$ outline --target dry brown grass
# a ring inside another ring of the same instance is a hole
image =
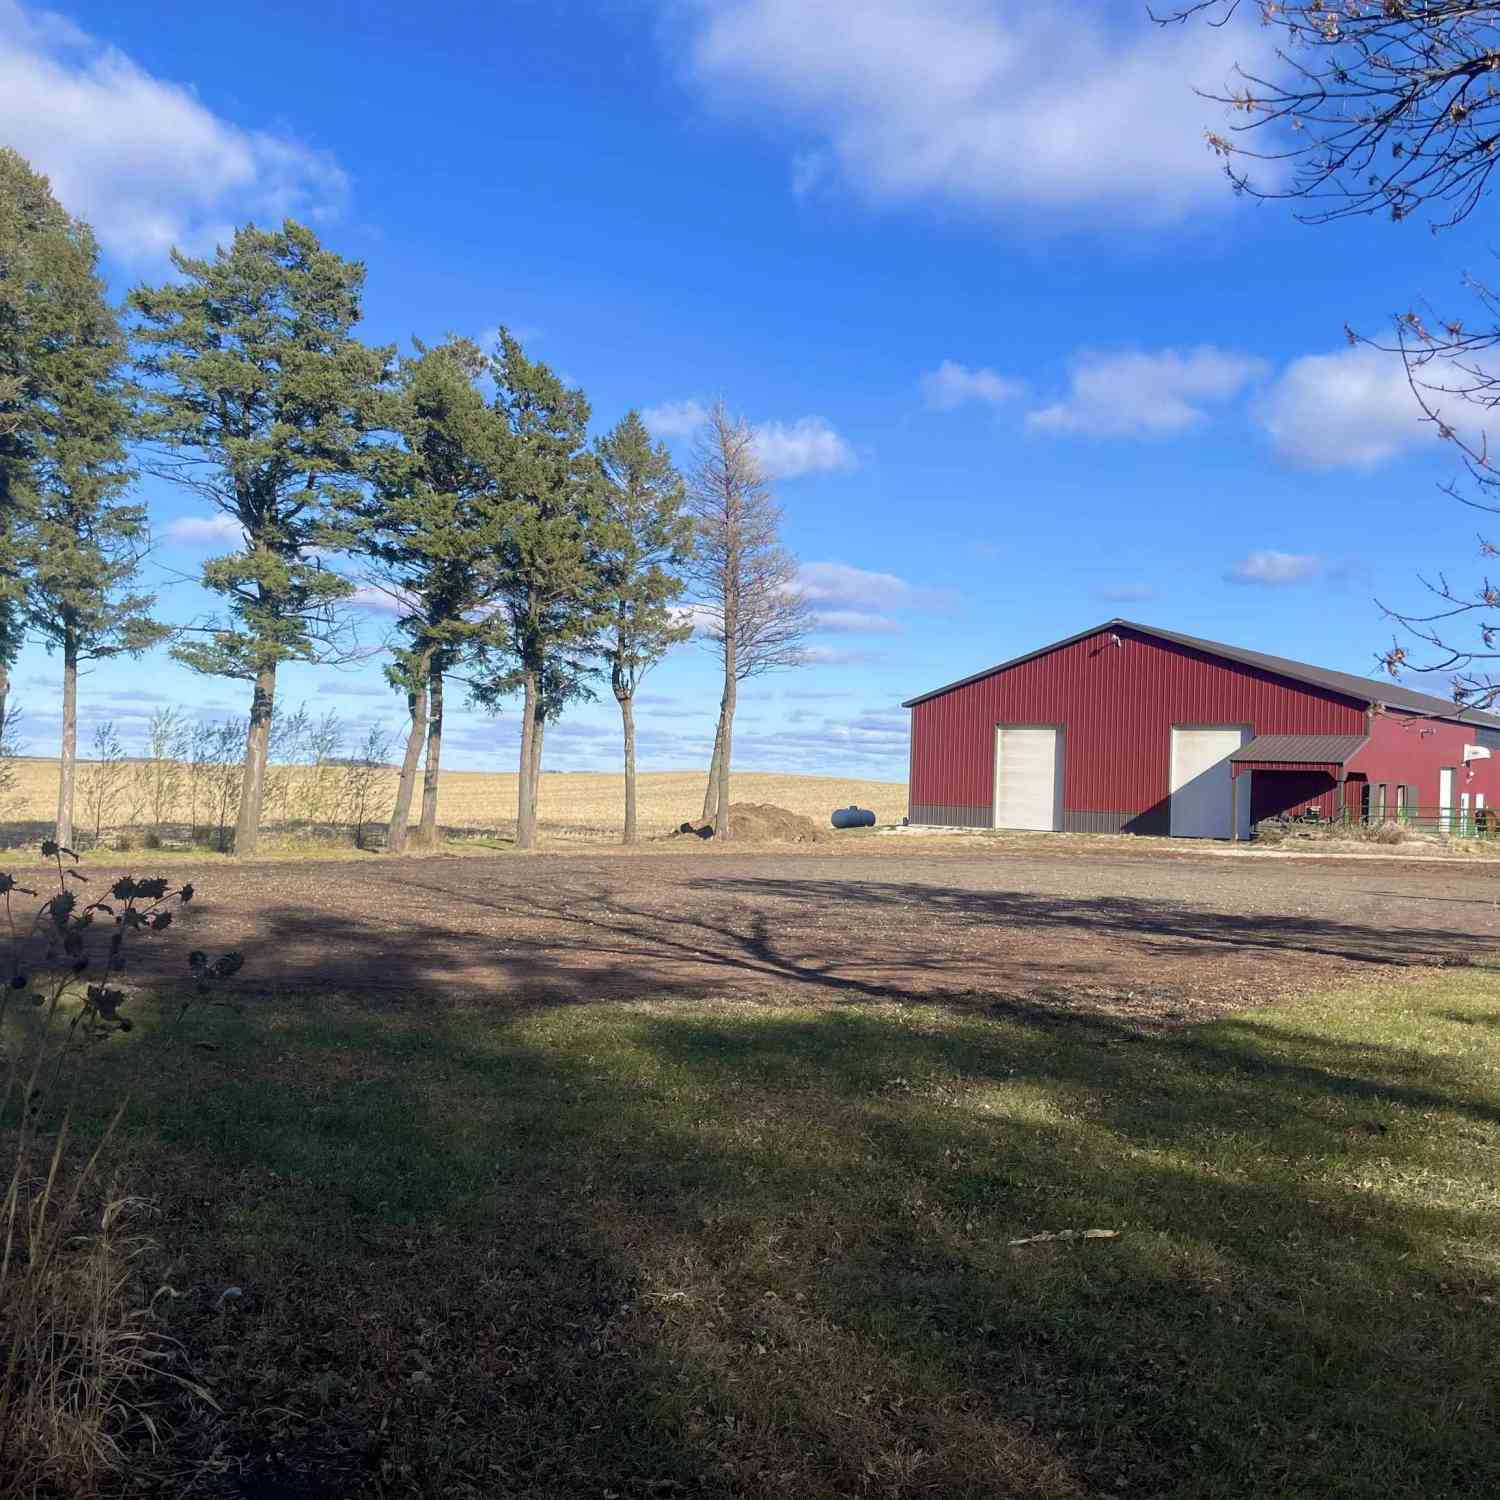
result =
[[[70,1164],[59,1179],[57,1171],[27,1189],[9,1212],[14,1257],[0,1297],[0,1326],[8,1352],[0,1399],[0,1498],[92,1494],[102,1477],[124,1465],[120,1437],[132,1424],[154,1439],[158,1427],[139,1392],[160,1380],[172,1346],[151,1327],[152,1308],[141,1304],[130,1264],[153,1244],[124,1226],[150,1206],[136,1197],[116,1197],[103,1204],[90,1224],[73,1201],[83,1169]]]
[[[874,811],[880,824],[898,822],[906,812],[906,785],[901,782],[744,771],[732,778],[735,801],[771,803],[811,818],[825,827],[833,809],[853,803]],[[546,773],[540,789],[540,817],[544,829],[561,834],[618,834],[623,826],[623,776],[617,773]],[[448,830],[474,833],[507,831],[514,821],[517,791],[515,774],[451,770],[443,773],[438,820]],[[706,773],[695,770],[641,773],[638,788],[638,824],[643,836],[665,833],[700,814]],[[57,761],[48,757],[16,760],[16,785],[0,812],[0,824],[49,823],[55,812]],[[379,818],[384,819],[394,795],[397,775],[392,769],[375,801]],[[80,780],[88,765],[80,764]]]

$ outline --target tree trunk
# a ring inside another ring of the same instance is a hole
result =
[[[729,814],[730,800],[730,770],[732,759],[733,721],[737,703],[737,658],[735,638],[732,629],[727,635],[724,648],[724,687],[721,705],[721,738],[718,767],[717,803],[714,825],[715,839],[727,839],[731,837]]]
[[[705,824],[715,819],[718,804],[718,791],[719,771],[724,730],[724,722],[721,702],[721,711],[718,718],[701,819]]]
[[[618,696],[622,717],[624,748],[624,776],[625,782],[623,843],[632,844],[637,841],[636,766],[635,726],[633,711],[633,697],[628,693]]]
[[[241,792],[235,835],[234,852],[238,857],[251,857],[258,851],[258,845],[274,699],[276,666],[272,663],[262,667],[255,678],[244,762]]]
[[[726,683],[722,710],[722,737],[718,765],[717,804],[714,822],[715,839],[727,839],[731,837],[729,814],[730,800],[730,771],[732,756],[733,719],[737,701],[737,682],[731,675]]]
[[[77,735],[77,642],[70,634],[63,642],[63,694],[57,818],[54,837],[57,843],[66,848],[72,848],[74,837],[74,817]]]
[[[9,682],[9,664],[0,659],[0,734],[3,734],[7,721]]]
[[[530,743],[531,763],[529,780],[530,790],[530,817],[534,840],[538,818],[539,796],[543,746],[546,724],[544,708],[539,701],[536,719],[533,729]]]
[[[428,850],[435,848],[437,841],[437,823],[443,712],[443,672],[434,669],[430,676],[430,687],[428,705],[428,720],[421,817],[417,840],[418,847]]]
[[[534,727],[534,710],[538,687],[535,674],[529,670],[523,671],[523,709],[518,764],[517,815],[515,845],[519,849],[534,848],[535,828],[527,813],[536,805],[528,793],[532,765],[531,746]]]
[[[418,765],[428,727],[428,700],[427,673],[425,667],[420,671],[417,690],[407,695],[411,721],[394,804],[388,827],[387,850],[393,853],[404,853],[408,840],[408,831]]]

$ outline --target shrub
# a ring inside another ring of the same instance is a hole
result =
[[[122,877],[101,897],[85,902],[78,887],[88,884],[73,853],[48,841],[41,851],[55,865],[57,890],[47,898],[0,871],[0,898],[11,949],[0,998],[0,1130],[11,1168],[0,1214],[0,1496],[85,1492],[118,1460],[117,1435],[149,1382],[166,1377],[191,1386],[186,1377],[167,1369],[173,1346],[148,1327],[148,1312],[128,1297],[129,1263],[149,1243],[129,1231],[142,1200],[99,1192],[100,1166],[130,1096],[126,1091],[97,1143],[86,1156],[68,1141],[83,1072],[81,1054],[132,1027],[121,977],[131,947],[168,931],[176,908],[192,899],[192,885],[172,887],[165,878]],[[186,960],[193,987],[173,1022],[178,1026],[196,1001],[221,1004],[215,990],[241,967],[240,956],[193,953]],[[24,898],[40,901],[28,923],[17,909]]]

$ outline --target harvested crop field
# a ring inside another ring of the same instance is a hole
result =
[[[736,802],[773,804],[827,827],[832,810],[853,803],[874,810],[880,823],[894,823],[907,813],[906,785],[901,782],[746,771],[733,776],[732,795]],[[617,773],[546,772],[538,789],[541,832],[563,838],[618,835],[623,823],[623,776]],[[441,782],[438,823],[452,834],[509,833],[514,826],[517,792],[515,773],[444,770]],[[55,814],[58,770],[55,758],[23,758],[14,762],[16,785],[0,802],[0,846],[42,836]],[[642,835],[665,835],[701,813],[707,771],[643,772],[638,778],[638,824]],[[130,774],[144,775],[144,762],[130,762],[105,828],[144,825],[146,800],[131,794]],[[282,802],[298,822],[299,784],[310,776],[309,768],[292,766],[272,771],[288,783],[285,797],[271,796],[268,817],[274,826]],[[377,822],[387,817],[395,789],[396,771],[383,771],[372,814]],[[170,810],[170,823],[188,822],[190,779],[184,767],[179,803]],[[80,762],[80,785],[87,787],[92,762]],[[207,792],[203,793],[196,816],[209,821]],[[81,804],[78,823],[86,829],[89,821]]]
[[[510,1006],[652,996],[779,995],[795,989],[799,1002],[986,997],[1178,1022],[1331,984],[1387,965],[1446,966],[1489,954],[1497,943],[1500,867],[1357,861],[1226,859],[1199,855],[922,852],[916,842],[879,839],[870,852],[737,852],[685,840],[683,853],[350,861],[310,865],[214,863],[194,876],[200,895],[183,916],[183,946],[244,949],[256,985],[333,988],[396,997],[461,994]]]

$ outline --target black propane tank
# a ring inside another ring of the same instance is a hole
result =
[[[847,808],[836,809],[831,816],[832,827],[841,830],[864,827],[873,827],[876,822],[875,812],[852,805]]]

